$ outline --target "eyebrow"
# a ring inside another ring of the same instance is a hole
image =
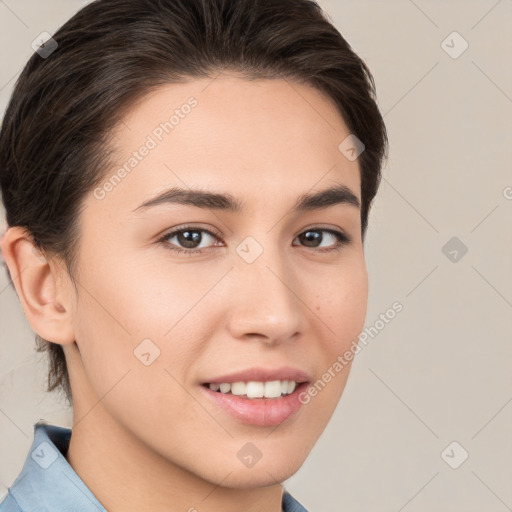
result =
[[[244,204],[230,194],[226,193],[218,193],[192,189],[188,190],[180,188],[174,187],[164,191],[156,196],[146,201],[132,211],[135,212],[142,210],[146,210],[152,207],[163,204],[174,203],[193,206],[199,208],[220,210],[238,214],[244,213]],[[357,196],[345,185],[339,185],[314,193],[307,193],[300,196],[292,208],[292,212],[303,212],[323,209],[338,204],[345,204],[360,208],[360,202]]]

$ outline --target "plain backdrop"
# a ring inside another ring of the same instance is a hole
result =
[[[390,156],[372,213],[365,248],[370,284],[366,327],[374,327],[367,346],[356,355],[345,392],[326,430],[302,468],[284,485],[310,512],[402,511],[409,512],[501,512],[512,508],[512,333],[512,67],[512,0],[478,0],[320,0],[333,22],[370,68],[377,84],[378,101],[390,136]],[[71,427],[71,416],[56,395],[45,393],[45,362],[34,350],[34,335],[4,272],[0,276],[0,494],[4,494],[19,472],[32,441],[33,425],[39,419]],[[32,53],[31,42],[43,31],[53,33],[86,2],[67,0],[0,0],[0,112],[4,112],[17,76]],[[382,327],[379,318],[397,300],[404,309]],[[1,213],[2,233],[6,225]]]

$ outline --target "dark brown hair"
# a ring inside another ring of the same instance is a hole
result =
[[[4,117],[0,134],[0,183],[8,226],[23,226],[47,258],[57,255],[65,263],[73,284],[80,233],[79,218],[85,195],[101,183],[111,166],[108,138],[130,105],[158,86],[197,78],[214,77],[222,70],[237,71],[247,78],[287,78],[315,87],[334,102],[350,132],[364,143],[365,149],[358,158],[361,176],[361,220],[363,241],[366,230],[369,210],[380,183],[382,162],[387,156],[387,135],[383,119],[377,106],[374,80],[369,70],[316,3],[311,0],[97,0],[83,7],[52,36],[58,45],[50,55],[33,54],[18,78]],[[71,404],[71,391],[64,353],[60,345],[36,336],[38,351],[48,350],[49,359],[48,390],[61,389]]]

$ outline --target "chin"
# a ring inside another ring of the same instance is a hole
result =
[[[280,456],[275,459],[265,462],[262,459],[251,468],[241,467],[237,465],[225,468],[224,475],[230,474],[226,479],[218,476],[222,474],[218,468],[214,470],[213,479],[209,479],[211,482],[224,487],[236,489],[253,489],[280,484],[295,474],[303,464],[305,459],[294,456],[287,460],[284,456]]]
[[[296,439],[285,446],[281,443],[271,442],[260,439],[253,442],[237,438],[234,442],[237,448],[229,447],[218,447],[226,454],[221,460],[214,456],[210,458],[211,464],[203,474],[203,478],[223,487],[238,489],[247,489],[264,487],[279,484],[291,477],[298,471],[305,461],[314,442],[310,439],[306,442]]]

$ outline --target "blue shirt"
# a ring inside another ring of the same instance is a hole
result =
[[[20,474],[9,488],[6,497],[0,504],[0,512],[62,512],[66,511],[81,512],[107,512],[69,464],[65,457],[68,448],[71,435],[71,429],[38,422],[34,426],[34,439]],[[305,508],[301,505],[285,490],[283,494],[282,505],[284,512],[308,512]]]

